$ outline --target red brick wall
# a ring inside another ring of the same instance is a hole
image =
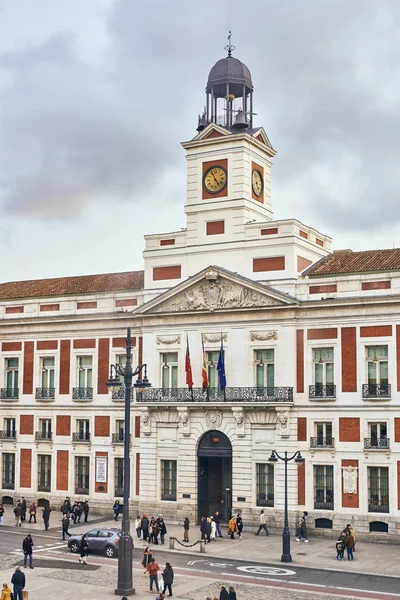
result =
[[[300,416],[297,420],[297,440],[300,441],[306,441],[307,439],[307,419]]]
[[[394,421],[394,437],[395,437],[394,441],[396,442],[400,442],[400,418],[395,418]]]
[[[169,238],[171,239],[164,239],[160,240],[160,246],[166,246],[175,245],[175,239],[173,238]]]
[[[68,491],[68,486],[69,464],[69,452],[66,450],[57,450],[57,455],[56,478],[56,489]]]
[[[11,307],[6,307],[5,312],[5,314],[10,314],[23,313],[24,311],[24,306],[9,306]]]
[[[140,494],[140,453],[136,453],[136,491],[136,495],[139,496]]]
[[[84,301],[80,302],[77,302],[77,308],[78,310],[83,309],[96,309],[97,307],[97,301]]]
[[[115,348],[125,348],[126,344],[126,338],[120,337],[122,338],[113,338],[112,341],[112,347]],[[132,343],[132,345],[136,346],[136,338],[133,338]]]
[[[337,287],[336,284],[331,284],[327,285],[310,285],[309,288],[309,294],[333,293],[337,291]]]
[[[109,437],[110,433],[110,417],[108,416],[95,416],[95,424],[94,433],[95,437]]]
[[[396,324],[396,359],[397,379],[397,391],[400,391],[400,326]]]
[[[360,337],[373,337],[388,336],[392,336],[392,325],[386,325],[384,326],[368,326],[360,327]]]
[[[22,349],[22,342],[3,342],[2,345],[2,350],[3,352],[12,351],[21,351]]]
[[[206,235],[211,235],[224,234],[225,230],[225,222],[224,220],[220,220],[218,221],[211,221],[206,223]]]
[[[33,378],[34,356],[34,341],[30,342],[24,342],[24,362],[23,385],[23,394],[33,394]]]
[[[305,232],[301,230],[299,230],[299,233],[300,237],[305,238],[303,239],[308,239],[308,234]]]
[[[32,449],[20,449],[20,488],[31,488],[31,480],[32,458]]]
[[[316,244],[322,247],[324,246],[324,241],[320,239],[316,238]]]
[[[304,393],[304,331],[299,329],[296,333],[296,388],[298,393]]]
[[[98,493],[107,493],[108,491],[108,481],[106,482],[99,482],[95,481],[95,492]],[[107,463],[106,470],[107,476],[106,474],[107,481],[108,479],[108,453],[106,452],[96,452],[94,457],[107,457]]]
[[[32,415],[20,415],[20,434],[27,435],[33,435],[34,429],[34,416]]]
[[[78,339],[73,341],[73,348],[76,349],[87,349],[96,348],[96,340],[94,339]]]
[[[298,505],[305,505],[306,501],[305,476],[305,462],[298,464],[298,496],[297,501]]]
[[[386,280],[384,281],[366,282],[362,282],[362,290],[371,290],[386,289],[390,289],[391,287],[391,282],[390,280]]]
[[[61,340],[60,345],[60,379],[59,388],[60,394],[69,394],[70,376],[70,362],[71,344],[70,340]]]
[[[139,365],[142,365],[143,363],[143,338],[144,337],[140,336],[138,338],[138,361]]]
[[[54,303],[52,304],[46,304],[40,305],[40,312],[45,312],[58,311],[60,310],[60,306],[58,303]]]
[[[309,329],[307,332],[307,340],[312,340],[337,339],[338,335],[337,328],[328,328],[324,329]]]
[[[56,340],[45,340],[43,341],[37,341],[36,348],[37,346],[37,350],[57,350],[58,346],[58,341]]]
[[[359,508],[359,471],[357,471],[357,489],[355,494],[344,494],[344,485],[343,470],[342,473],[342,507],[347,508]],[[359,460],[350,460],[344,459],[341,461],[342,467],[350,466],[358,468],[359,464]]]
[[[300,256],[297,256],[297,271],[300,272],[301,272],[307,268],[308,266],[312,264],[312,261]]]
[[[140,438],[140,418],[139,416],[135,416],[135,436],[136,438]]]
[[[137,298],[131,298],[129,299],[124,299],[116,300],[115,302],[115,306],[118,307],[136,306],[137,304]]]
[[[278,257],[254,258],[253,261],[253,272],[263,272],[272,271],[285,270],[285,256],[280,256]]]
[[[108,394],[107,381],[108,381],[109,373],[110,358],[109,354],[110,348],[110,342],[109,338],[99,338],[98,357],[98,394]]]
[[[71,417],[68,415],[57,415],[56,420],[56,435],[59,436],[70,436],[71,432]]]
[[[181,279],[181,265],[172,265],[174,266],[153,267],[153,281],[165,280],[176,279]]]
[[[342,361],[342,392],[357,392],[357,352],[356,327],[347,327],[341,329]]]
[[[339,440],[342,442],[360,442],[360,418],[354,417],[344,417],[339,419]]]
[[[278,234],[278,228],[264,228],[266,229],[261,229],[261,235],[271,235]]]

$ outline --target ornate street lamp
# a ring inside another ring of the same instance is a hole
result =
[[[126,347],[126,362],[124,367],[119,364],[110,364],[110,376],[106,386],[112,390],[116,390],[120,388],[122,375],[125,388],[125,426],[124,449],[124,468],[123,491],[123,514],[118,556],[118,576],[117,587],[115,590],[115,595],[126,596],[134,594],[135,590],[133,586],[133,542],[130,533],[129,510],[130,488],[130,408],[132,384],[133,377],[138,376],[136,381],[132,386],[141,389],[152,386],[147,378],[147,364],[137,366],[133,371],[132,368],[132,348],[131,329],[129,326],[127,330]]]
[[[287,563],[292,561],[290,550],[290,534],[288,520],[288,483],[287,466],[289,461],[294,460],[298,464],[304,463],[304,459],[301,455],[300,451],[296,451],[292,456],[288,456],[287,450],[284,452],[284,456],[279,455],[275,450],[273,450],[269,459],[269,462],[274,463],[278,462],[278,459],[283,461],[285,465],[285,478],[284,482],[285,496],[285,503],[284,526],[282,538],[283,547],[281,561]]]

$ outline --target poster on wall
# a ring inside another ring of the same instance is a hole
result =
[[[96,457],[96,482],[99,483],[106,483],[107,481],[107,457]]]

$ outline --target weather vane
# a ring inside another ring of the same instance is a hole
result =
[[[232,34],[230,30],[228,36],[228,46],[227,44],[224,48],[228,53],[228,57],[231,57],[232,55],[232,51],[235,50],[235,46],[231,44],[231,38]]]

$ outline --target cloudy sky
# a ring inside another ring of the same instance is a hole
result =
[[[194,137],[197,117],[204,103],[204,89],[209,69],[223,55],[227,32],[231,28],[237,56],[250,67],[255,88],[256,125],[263,125],[277,151],[272,176],[272,198],[276,218],[294,217],[334,237],[334,248],[370,249],[400,246],[400,1],[394,0],[218,0],[0,0],[0,281],[126,270],[142,268],[143,235],[185,227],[183,208],[185,201],[185,158],[180,142]]]

